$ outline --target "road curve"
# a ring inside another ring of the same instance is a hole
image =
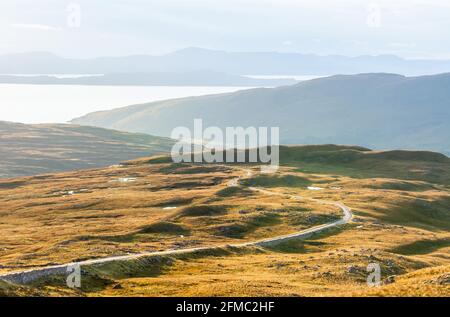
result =
[[[320,232],[330,228],[345,224],[350,222],[353,217],[353,215],[350,208],[340,202],[333,202],[320,200],[312,198],[304,198],[323,204],[332,205],[340,208],[343,213],[343,217],[339,220],[329,223],[312,227],[295,233],[261,240],[242,244],[239,246],[248,246],[252,245],[267,246],[294,239],[303,239]],[[269,195],[273,195],[282,196],[298,200],[303,198],[296,195],[291,195],[269,191],[267,190],[254,187],[249,187],[250,190],[264,193]]]
[[[308,199],[319,203],[337,206],[343,211],[343,216],[340,220],[306,229],[295,233],[254,241],[237,244],[232,244],[204,247],[188,248],[184,249],[148,252],[130,255],[116,256],[58,265],[42,267],[34,269],[8,273],[4,274],[0,274],[0,280],[6,281],[19,284],[27,284],[32,282],[39,278],[52,275],[63,275],[68,274],[68,271],[75,266],[84,266],[100,264],[117,261],[124,261],[138,259],[143,257],[171,255],[190,253],[198,251],[227,247],[265,246],[274,245],[286,241],[294,239],[304,239],[312,235],[337,226],[350,222],[353,216],[350,208],[340,202],[336,202],[324,201],[311,198],[304,198],[299,196],[286,194],[275,192],[260,188],[254,187],[249,187],[250,190],[270,195],[282,196],[297,200],[302,199]],[[232,187],[240,186],[241,177],[238,177],[228,182],[227,186]],[[247,177],[251,177],[253,173],[249,170],[245,170]]]

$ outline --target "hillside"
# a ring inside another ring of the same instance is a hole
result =
[[[203,118],[203,126],[218,126],[222,128],[229,126],[279,126],[282,144],[318,144],[322,143],[357,144],[376,149],[397,149],[430,150],[450,154],[450,78],[450,74],[416,77],[407,77],[391,74],[362,74],[358,75],[340,75],[301,82],[295,85],[272,88],[251,89],[232,93],[177,99],[130,106],[107,111],[93,113],[73,120],[74,123],[135,132],[140,132],[169,137],[173,128],[180,126],[192,127],[194,118]]]
[[[450,163],[448,158],[437,153],[400,151],[376,152],[357,146],[319,146],[281,147],[282,165],[277,175],[258,174],[259,166],[255,164],[174,164],[160,156],[135,160],[111,167],[38,176],[24,177],[0,181],[0,241],[0,273],[25,270],[75,261],[156,251],[209,247],[203,251],[165,255],[159,254],[129,260],[123,259],[82,267],[82,288],[77,290],[67,288],[64,276],[43,277],[30,284],[22,286],[0,281],[0,295],[93,296],[343,296],[383,294],[398,296],[449,296],[450,261],[448,254],[450,246]],[[351,222],[302,240],[293,240],[270,246],[232,247],[228,245],[288,234],[340,219],[342,213],[337,207],[322,202],[341,202],[352,209],[354,217]],[[379,289],[366,287],[367,265],[374,262],[380,264],[383,284]],[[237,176],[242,178],[236,185],[229,185]],[[350,157],[353,163],[345,165]]]
[[[170,150],[173,143],[170,139],[140,134],[129,133],[99,128],[65,124],[47,124],[29,125],[0,121],[0,178],[40,174],[61,171],[99,167],[117,164],[122,161],[144,156],[165,153]]]

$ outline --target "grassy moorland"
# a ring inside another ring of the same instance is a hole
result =
[[[66,288],[63,277],[42,278],[31,285],[21,286],[0,282],[0,294],[12,295],[131,296],[374,296],[381,295],[408,296],[449,296],[450,256],[450,159],[435,153],[398,151],[374,152],[361,147],[326,146],[282,147],[280,153],[282,165],[278,173],[271,175],[258,175],[259,167],[254,165],[174,164],[164,157],[145,158],[106,168],[19,178],[0,181],[0,273],[87,259],[152,251],[208,246],[218,246],[209,250],[168,256],[151,256],[129,261],[121,261],[83,267],[82,288],[78,290]],[[336,207],[322,204],[309,198],[330,201],[341,201],[352,208],[355,218],[350,223],[304,240],[296,240],[269,247],[231,247],[226,245],[290,233],[338,219],[342,212]],[[366,285],[367,265],[374,262],[380,264],[383,283],[381,287],[371,288]],[[251,191],[246,186],[257,186],[276,192],[301,196],[297,199]],[[240,187],[227,187],[229,181],[244,174],[242,168],[254,170],[253,176],[242,179]]]
[[[99,167],[117,164],[124,160],[128,160],[144,156],[154,155],[168,152],[173,144],[173,140],[166,138],[152,136],[143,134],[123,132],[99,128],[66,124],[24,124],[0,121],[0,178],[7,178],[73,170]]]

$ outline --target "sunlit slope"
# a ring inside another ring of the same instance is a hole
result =
[[[145,158],[124,162],[119,166],[0,181],[1,224],[0,269],[2,273],[89,259],[154,251],[213,246],[223,246],[212,250],[181,255],[154,256],[83,267],[85,276],[80,291],[66,288],[64,277],[43,278],[25,287],[0,282],[0,294],[19,295],[131,296],[312,296],[395,295],[448,296],[450,208],[449,174],[450,164],[447,157],[431,152],[392,151],[378,152],[355,146],[323,145],[281,147],[281,167],[277,174],[259,174],[260,166],[252,164],[174,164],[165,156]],[[230,247],[226,245],[282,235],[340,219],[341,211],[320,201],[340,201],[351,208],[354,216],[352,222],[303,240],[295,240],[268,247]],[[380,263],[383,286],[373,289],[366,286],[367,264]],[[253,175],[242,178],[238,187],[227,185],[247,170],[253,170]],[[248,190],[252,185],[281,195],[274,195]]]

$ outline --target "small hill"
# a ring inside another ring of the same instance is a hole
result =
[[[279,145],[279,157],[281,166],[289,167],[305,173],[330,174],[361,179],[381,177],[402,180],[425,181],[450,186],[450,158],[443,154],[429,151],[392,150],[380,151],[375,151],[364,147],[351,145],[323,144],[319,145]],[[170,164],[173,160],[168,154],[159,156],[142,158],[122,163],[124,165]],[[196,171],[207,172],[214,169],[214,164],[205,163],[205,165],[200,165],[193,169],[182,169],[182,165],[173,164],[163,171],[179,174],[188,174]],[[286,185],[294,185],[298,183],[302,183],[301,179],[294,179],[289,177],[279,180]],[[244,150],[229,150],[226,154],[222,152],[222,158],[233,153],[236,160],[237,153]],[[245,150],[245,164],[256,164],[249,161],[249,150]],[[275,178],[270,180],[271,185],[280,185]],[[186,159],[193,161],[192,154],[187,154]],[[397,181],[392,187],[403,187]],[[253,150],[259,158],[259,148]],[[260,182],[258,186],[265,186]],[[230,165],[241,164],[235,163]]]
[[[386,177],[387,178],[424,181],[446,185],[450,185],[450,158],[440,153],[425,151],[394,150],[390,151],[374,151],[363,147],[342,145],[329,145],[284,146],[280,146],[280,161],[281,165],[294,166],[302,171],[309,172],[340,175],[356,178]]]
[[[280,166],[293,167],[300,171],[307,173],[330,174],[362,179],[376,177],[422,181],[450,186],[450,158],[443,154],[429,151],[392,150],[376,151],[361,146],[326,144],[321,145],[279,145]],[[140,165],[170,163],[172,158],[166,154],[158,157],[144,158],[121,163],[125,165]],[[298,183],[300,180],[289,178],[279,180],[286,185]],[[245,150],[245,164],[249,164],[249,150]],[[236,159],[237,152],[244,150],[228,150],[224,157],[233,152]],[[211,168],[205,166],[198,166],[197,169],[206,171]],[[280,185],[273,178],[272,185]],[[190,153],[185,158],[189,159]]]
[[[173,143],[171,139],[142,134],[122,132],[93,127],[65,124],[48,124],[30,125],[0,121],[0,178],[33,175],[54,172],[108,166],[139,157],[165,153],[169,151]]]
[[[367,148],[357,146],[337,145],[329,144],[331,145],[316,145],[294,146],[280,146],[280,159],[284,162],[306,162],[327,163],[334,164],[355,162],[362,159],[385,160],[412,162],[423,162],[450,163],[450,158],[443,154],[435,152],[427,151],[396,150],[374,151]]]

